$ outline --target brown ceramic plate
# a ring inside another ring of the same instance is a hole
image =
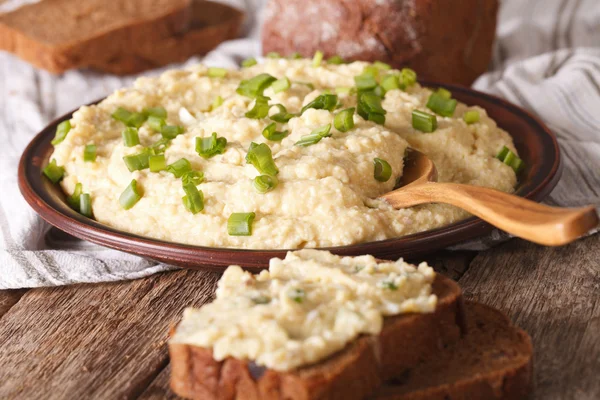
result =
[[[271,257],[284,257],[287,250],[251,250],[203,247],[179,244],[147,238],[117,230],[84,217],[70,209],[59,186],[53,184],[40,172],[47,163],[52,150],[50,142],[54,136],[56,126],[62,121],[72,117],[70,113],[53,122],[35,137],[25,150],[21,158],[18,172],[20,190],[28,203],[47,222],[76,237],[108,247],[139,255],[151,259],[184,267],[220,269],[225,266],[236,264],[255,269],[264,268]],[[443,85],[452,90],[454,97],[467,104],[482,106],[503,129],[512,134],[516,146],[527,167],[520,176],[517,194],[538,202],[554,188],[560,176],[561,168],[559,149],[555,136],[536,118],[522,109],[501,99],[463,87]],[[488,233],[493,228],[480,219],[473,217],[445,227],[398,238],[326,249],[341,255],[352,255],[371,254],[383,259],[414,258]],[[425,85],[435,87],[432,82]]]

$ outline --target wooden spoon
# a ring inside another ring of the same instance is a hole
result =
[[[400,188],[379,197],[397,209],[428,203],[444,203],[459,207],[495,226],[511,234],[542,245],[556,246],[570,243],[598,225],[599,221],[595,206],[589,206],[578,208],[565,208],[553,207],[537,203],[518,196],[487,188],[471,185],[452,183],[438,183],[435,165],[427,156],[415,150],[410,150],[406,159]]]

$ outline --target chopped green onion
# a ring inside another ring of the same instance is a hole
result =
[[[364,92],[359,95],[358,102],[357,112],[363,119],[372,121],[383,125],[385,122],[385,118],[386,110],[382,107],[381,102],[381,98],[377,95],[371,92]]]
[[[441,87],[437,89],[436,93],[442,97],[447,99],[451,99],[452,97],[452,93],[448,90],[442,87]]]
[[[211,105],[211,111],[214,110],[223,104],[224,100],[221,96],[217,96],[213,101]]]
[[[518,174],[524,167],[524,162],[511,150],[508,147],[504,146],[498,154],[497,157],[499,159],[505,164],[509,166],[514,170],[515,174]]]
[[[324,55],[322,51],[318,50],[317,50],[314,55],[313,57],[312,64],[313,67],[317,67],[320,66]]]
[[[64,176],[65,170],[62,166],[58,166],[54,158],[43,170],[43,174],[54,184],[58,183]]]
[[[217,137],[217,133],[214,131],[210,137],[196,137],[196,152],[202,157],[206,159],[210,158],[218,154],[223,154],[227,143],[227,139],[223,137]]]
[[[382,89],[387,93],[388,91],[396,89],[401,89],[400,79],[398,75],[394,74],[388,74],[382,79],[381,84]]]
[[[373,64],[373,66],[380,70],[390,70],[391,68],[391,66],[389,64],[381,62],[382,61],[375,61]]]
[[[163,154],[171,143],[171,140],[166,138],[162,138],[156,142],[152,145],[151,144],[150,148],[153,154]]]
[[[385,182],[389,180],[392,174],[392,169],[389,163],[385,160],[378,158],[374,158],[374,177],[377,181],[381,182]]]
[[[183,189],[186,194],[182,199],[185,206],[188,211],[192,212],[192,214],[196,214],[204,209],[204,199],[203,192],[197,189],[197,187],[193,183],[183,184]]]
[[[86,193],[82,193],[80,197],[79,212],[86,217],[91,218],[93,217],[91,202],[91,198],[90,194]]]
[[[278,179],[272,176],[266,175],[260,175],[255,177],[253,181],[253,185],[257,192],[263,194],[268,192],[272,190],[276,187],[278,183]]]
[[[198,185],[204,180],[204,175],[202,172],[196,171],[189,171],[182,176],[182,181],[183,185],[192,184],[197,186]]]
[[[96,161],[97,153],[97,146],[93,144],[88,144],[90,145],[86,145],[84,149],[84,153],[83,157],[85,162],[94,162]]]
[[[277,175],[279,171],[272,157],[272,152],[270,148],[267,144],[263,143],[259,144],[252,142],[249,149],[245,159],[246,159],[247,163],[252,164],[257,170],[261,174],[273,176]]]
[[[378,84],[376,78],[372,74],[367,72],[360,75],[354,77],[355,84],[356,88],[360,91],[364,91],[374,89],[377,85]]]
[[[132,147],[137,145],[140,144],[139,136],[138,133],[138,129],[134,127],[126,127],[122,132],[122,137],[124,141],[126,147]]]
[[[299,52],[295,52],[293,53],[287,58],[292,59],[302,59],[303,57]]]
[[[165,119],[157,116],[152,115],[148,117],[147,122],[148,126],[154,131],[157,132],[161,132],[163,128],[166,124]]]
[[[374,65],[369,65],[364,68],[362,75],[367,76],[371,76],[375,79],[377,80],[379,77],[381,70]]]
[[[270,116],[269,118],[274,121],[282,123],[286,123],[291,119],[299,115],[296,114],[288,113],[286,107],[281,104],[277,104],[273,106],[278,108],[279,112]]]
[[[316,143],[320,142],[323,138],[331,136],[330,130],[331,128],[331,123],[326,125],[318,128],[312,131],[310,134],[302,136],[299,141],[294,144],[298,146],[305,147],[316,144]]]
[[[144,113],[131,112],[121,107],[116,109],[111,116],[115,119],[123,123],[127,126],[132,126],[138,128],[146,121],[147,117]]]
[[[315,109],[322,109],[326,110],[331,111],[336,107],[338,98],[337,99],[337,95],[329,94],[322,94],[317,97],[312,101],[306,105],[301,109],[300,115],[304,113],[307,110],[312,108]]]
[[[383,281],[379,283],[381,287],[388,290],[395,291],[399,288],[398,287],[393,281]]]
[[[268,102],[270,98],[262,96],[256,98],[255,103],[252,109],[245,113],[246,118],[261,119],[267,117],[270,109]]]
[[[158,155],[153,155],[149,156],[149,168],[151,172],[158,172],[166,169],[167,167],[166,160],[164,154],[156,154]]]
[[[404,68],[401,70],[402,82],[402,83],[406,88],[416,83],[417,81],[417,75],[415,71],[409,68]]]
[[[129,171],[132,172],[145,169],[149,167],[149,160],[150,152],[146,149],[140,153],[124,156],[123,159]]]
[[[176,178],[180,178],[186,173],[192,171],[192,167],[190,161],[185,158],[182,158],[167,166],[166,169],[167,172],[171,172]]]
[[[72,128],[69,120],[68,120],[61,122],[57,127],[54,139],[51,142],[52,145],[56,145],[62,142],[66,137],[68,133],[71,129]]]
[[[214,67],[210,67],[209,69],[208,67],[207,75],[212,78],[221,78],[226,76],[227,74],[227,69],[223,68]]]
[[[385,123],[385,115],[376,113],[369,113],[368,116],[368,120],[376,123],[377,124],[384,125]]]
[[[422,132],[429,133],[434,132],[437,128],[437,120],[436,116],[428,113],[417,110],[412,110],[412,124],[413,128]]]
[[[134,178],[127,187],[122,193],[119,198],[119,202],[122,208],[126,210],[130,209],[142,198],[143,194],[139,189],[137,185],[137,182]]]
[[[431,94],[426,105],[429,109],[433,111],[437,114],[446,117],[452,117],[454,113],[457,104],[457,100],[453,99],[449,99],[444,97],[436,92]]]
[[[147,108],[143,111],[146,115],[160,118],[165,119],[167,118],[167,112],[165,108],[161,107],[149,107],[151,108]]]
[[[262,73],[250,79],[241,81],[241,82],[236,91],[239,94],[247,97],[254,98],[262,96],[265,89],[267,89],[273,82],[277,80],[276,78],[266,73]]]
[[[354,121],[353,116],[356,108],[348,108],[341,111],[334,117],[334,127],[341,132],[346,132],[350,130],[354,127]]]
[[[251,212],[249,213],[232,213],[229,218],[227,224],[228,234],[231,236],[252,236],[252,225],[255,218],[255,212]]]
[[[274,141],[280,141],[282,140],[290,134],[289,130],[281,131],[276,131],[276,123],[274,122],[265,127],[262,133],[263,137],[264,137],[269,140]]]
[[[162,127],[161,132],[162,137],[168,139],[173,139],[184,132],[184,128],[180,126],[168,125],[166,125]]]
[[[342,57],[338,55],[335,55],[326,60],[328,64],[336,65],[340,65],[345,63],[345,61]]]
[[[83,191],[83,188],[81,183],[77,183],[75,186],[73,193],[68,197],[67,198],[67,202],[71,208],[79,212],[80,208],[80,198]]]
[[[253,66],[257,64],[257,62],[255,58],[248,58],[244,60],[243,60],[241,65],[243,66],[241,67],[247,68]]]
[[[290,80],[286,77],[283,78],[278,80],[272,83],[271,88],[273,89],[274,93],[277,93],[288,90],[290,88],[291,84]]]
[[[276,52],[270,52],[266,54],[266,58],[275,59],[281,58],[280,54]]]
[[[338,95],[343,94],[351,94],[352,92],[355,88],[345,87],[337,87],[336,86],[335,91]]]
[[[288,297],[297,303],[302,303],[304,300],[306,296],[305,290],[298,288],[295,289],[293,289],[288,292]]]
[[[463,115],[463,119],[467,124],[471,124],[479,122],[480,118],[480,116],[479,112],[475,110],[470,110],[472,111],[466,111]]]

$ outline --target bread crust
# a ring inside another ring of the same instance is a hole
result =
[[[171,389],[180,396],[191,399],[216,400],[243,400],[266,399],[270,400],[363,399],[377,389],[384,380],[401,376],[408,370],[432,357],[445,347],[459,340],[463,331],[462,320],[462,296],[458,284],[438,274],[432,287],[439,299],[435,312],[430,314],[409,314],[386,318],[382,332],[379,336],[362,336],[341,351],[318,363],[287,372],[281,372],[257,367],[246,361],[229,358],[222,361],[214,360],[210,349],[179,343],[169,343],[171,361]]]

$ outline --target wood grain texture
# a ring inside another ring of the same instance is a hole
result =
[[[165,344],[169,326],[178,321],[185,306],[202,304],[211,299],[219,275],[211,272],[178,271],[170,273],[159,274],[150,278],[127,282],[30,290],[21,299],[2,319],[0,325],[0,362],[11,368],[0,368],[0,399],[48,398],[50,391],[53,399],[75,399],[94,398],[109,399],[137,397],[169,362]]]
[[[18,289],[16,290],[8,290],[0,291],[0,318],[15,304],[19,301],[22,296],[27,292],[27,289]]]
[[[533,340],[535,351],[534,367],[536,376],[535,398],[547,400],[572,399],[600,399],[600,380],[597,375],[600,370],[600,235],[597,234],[561,248],[546,248],[519,240],[515,240],[477,256],[459,282],[463,289],[466,297],[495,307],[507,313],[515,323],[528,332]]]

